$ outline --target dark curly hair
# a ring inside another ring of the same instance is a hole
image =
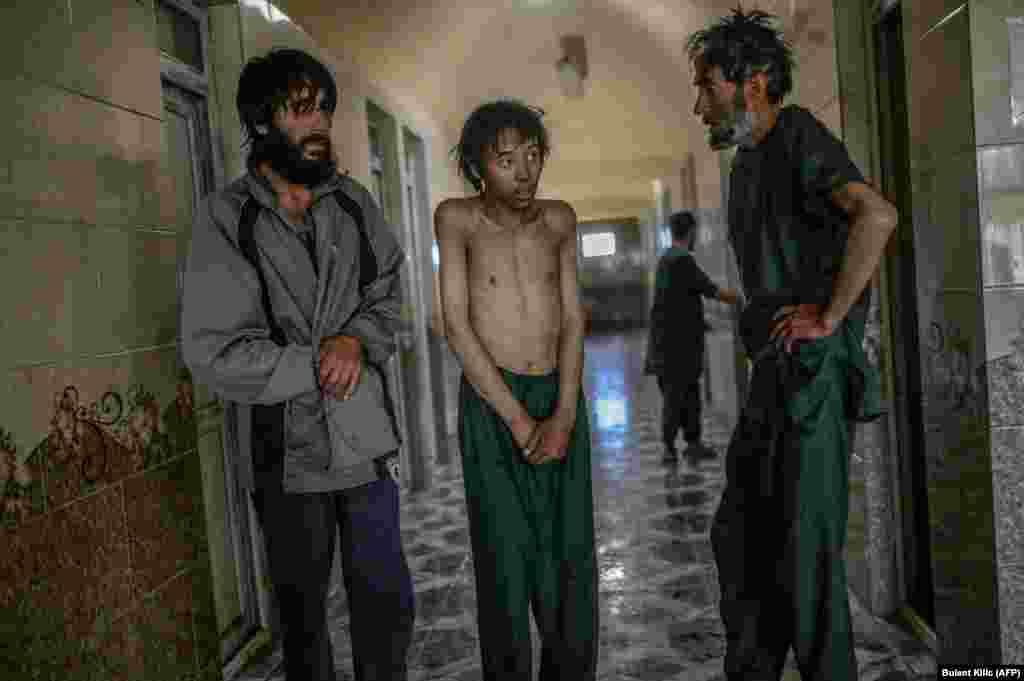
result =
[[[240,77],[236,103],[245,134],[244,144],[249,144],[263,136],[256,127],[272,125],[274,114],[287,104],[292,93],[308,87],[310,91],[309,97],[297,105],[308,109],[314,106],[319,92],[324,91],[323,107],[330,115],[336,110],[338,93],[335,82],[330,72],[320,61],[300,50],[283,48],[270,51],[267,55],[250,59],[243,68]]]
[[[731,16],[722,17],[719,21],[708,29],[697,31],[688,38],[686,46],[691,59],[701,56],[706,64],[721,67],[725,80],[740,85],[756,73],[765,73],[768,81],[767,94],[770,100],[777,103],[792,91],[795,62],[791,45],[783,36],[781,31],[772,27],[769,22],[779,17],[759,10],[744,12],[741,6],[733,10]]]
[[[697,226],[697,222],[694,214],[690,211],[680,211],[670,215],[669,220],[670,230],[673,240],[680,241],[684,241],[689,238]]]
[[[459,141],[452,151],[457,160],[460,174],[464,177],[480,192],[482,185],[483,152],[487,147],[494,148],[501,130],[506,129],[515,129],[526,139],[535,141],[540,149],[542,159],[546,159],[550,150],[548,133],[542,121],[543,111],[513,99],[500,99],[480,106],[471,113],[463,127]]]

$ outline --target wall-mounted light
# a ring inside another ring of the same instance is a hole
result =
[[[567,35],[561,37],[561,42],[563,57],[556,63],[556,67],[562,92],[567,98],[581,98],[584,93],[584,81],[588,74],[588,68],[586,50],[583,35]]]

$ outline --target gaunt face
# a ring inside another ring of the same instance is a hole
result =
[[[324,106],[324,90],[320,89],[315,98],[311,96],[309,87],[291,93],[289,101],[274,114],[274,125],[290,142],[301,150],[302,158],[313,161],[320,161],[330,159],[332,155],[330,132],[332,124],[333,113]]]
[[[748,146],[752,143],[754,128],[754,116],[747,106],[744,88],[725,79],[721,68],[717,66],[709,66],[699,54],[693,61],[694,75],[693,85],[697,90],[697,100],[693,111],[709,129],[709,144],[713,150],[722,150],[736,145]]]
[[[485,195],[504,204],[509,208],[518,211],[526,210],[533,204],[544,160],[539,146],[535,140],[523,138],[522,134],[516,129],[507,128],[500,131],[494,146],[484,150],[482,172]]]

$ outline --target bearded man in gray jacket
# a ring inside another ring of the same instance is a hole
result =
[[[321,63],[299,50],[275,50],[244,65],[236,104],[250,144],[247,174],[207,198],[198,213],[182,278],[182,354],[197,380],[210,386],[226,403],[226,429],[241,482],[250,493],[265,537],[270,573],[280,610],[286,674],[289,681],[335,681],[325,608],[336,530],[339,526],[356,679],[363,681],[406,680],[406,660],[414,619],[413,585],[400,539],[396,456],[399,443],[383,370],[394,349],[394,333],[400,328],[399,271],[404,255],[367,189],[338,171],[329,135],[338,95],[333,78]]]

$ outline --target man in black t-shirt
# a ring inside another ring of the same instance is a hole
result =
[[[697,223],[691,211],[681,211],[672,215],[669,220],[673,244],[660,258],[656,273],[654,302],[651,311],[650,330],[645,373],[656,375],[663,398],[662,433],[667,459],[675,460],[678,456],[674,441],[681,426],[688,446],[686,453],[694,459],[713,457],[713,452],[702,444],[700,377],[703,370],[706,325],[703,312],[703,297],[733,304],[738,301],[738,294],[732,289],[720,289],[700,268],[692,255]]]
[[[896,210],[866,183],[839,141],[806,109],[781,104],[791,89],[793,60],[790,48],[764,12],[738,10],[688,40],[698,94],[694,112],[709,126],[712,149],[739,146],[730,177],[729,230],[748,304],[741,318],[742,341],[754,364],[749,393],[726,457],[727,484],[710,532],[721,585],[720,609],[727,636],[725,670],[729,681],[778,679],[791,646],[803,680],[853,681],[857,678],[844,556],[846,537],[851,420],[877,416],[877,375],[867,363],[862,349],[868,285],[897,222]]]

